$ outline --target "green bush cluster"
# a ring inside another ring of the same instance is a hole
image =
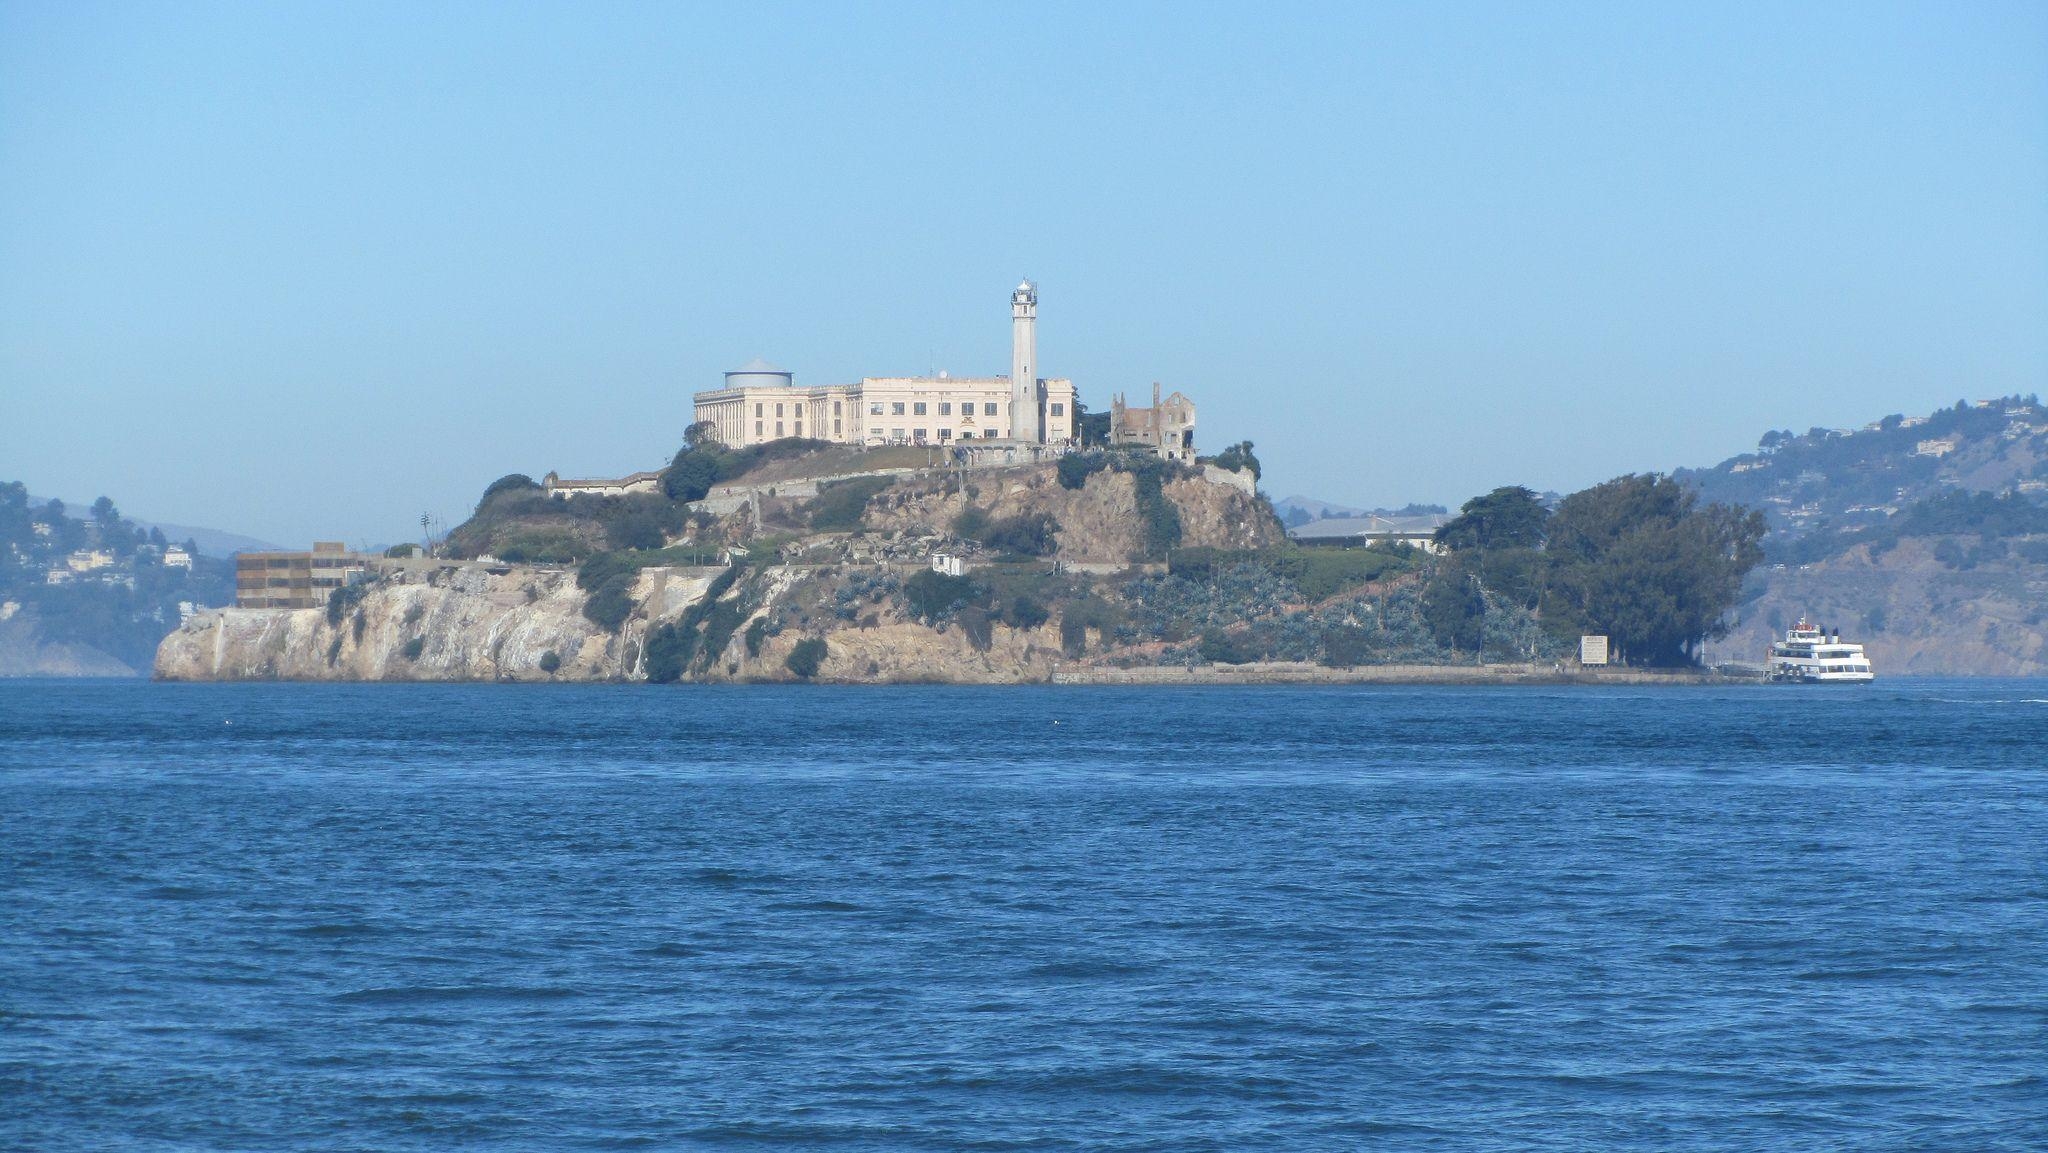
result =
[[[931,625],[949,619],[957,608],[976,599],[979,592],[974,581],[967,576],[953,576],[928,569],[921,569],[903,582],[902,590],[907,610],[914,619]]]
[[[1220,468],[1235,472],[1249,472],[1255,482],[1262,477],[1261,465],[1253,451],[1253,442],[1246,440],[1232,445],[1212,458],[1206,459]]]

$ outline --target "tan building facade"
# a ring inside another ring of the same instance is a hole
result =
[[[249,552],[236,554],[236,608],[302,609],[324,607],[335,589],[363,580],[377,559],[348,551],[341,542],[316,542],[311,551]]]

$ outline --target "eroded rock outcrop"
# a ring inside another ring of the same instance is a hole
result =
[[[375,582],[337,616],[322,608],[295,611],[227,609],[200,614],[167,637],[156,655],[155,676],[169,680],[229,680],[262,679],[376,681],[601,680],[629,676],[648,619],[634,620],[616,636],[605,632],[581,613],[586,598],[568,571],[516,567],[495,571],[465,565],[423,576]],[[688,607],[692,584],[700,595],[707,581],[678,578],[672,570],[648,570],[639,582],[645,603],[670,616]]]

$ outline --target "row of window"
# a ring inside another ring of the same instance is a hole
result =
[[[909,415],[928,416],[928,402],[908,402]],[[906,402],[888,402],[888,415],[906,415]],[[937,402],[937,416],[951,416],[954,412],[954,402]],[[766,402],[757,402],[755,406],[756,428],[758,434],[761,429],[760,419],[766,417]],[[998,402],[982,402],[982,416],[998,416]],[[1049,409],[1051,417],[1064,417],[1064,402],[1052,402]],[[975,402],[958,402],[961,416],[973,416]],[[884,415],[884,401],[870,402],[870,415]],[[785,416],[785,402],[777,402],[773,405],[775,418]],[[842,415],[842,401],[835,400],[832,405],[835,418]],[[787,407],[800,409],[795,415],[800,423],[802,406],[790,402]]]
[[[892,428],[887,430],[886,439],[893,442],[923,443],[931,439],[927,429],[919,428],[909,430],[908,437],[904,428]],[[885,439],[883,427],[870,427],[867,432],[870,440]],[[954,430],[942,428],[937,431],[937,441],[944,442],[954,438]],[[983,431],[982,439],[1000,439],[1003,434],[1000,429],[991,428]],[[958,435],[960,439],[974,439],[975,435],[972,430],[961,430]]]
[[[930,415],[928,402],[908,402],[909,415],[925,416]],[[888,415],[906,415],[906,402],[888,402]],[[954,402],[936,402],[938,416],[951,416],[954,412]],[[982,402],[982,416],[998,416],[999,407],[997,402]],[[1063,402],[1055,402],[1050,405],[1050,415],[1056,417],[1065,416]],[[974,412],[974,402],[959,402],[960,415],[972,416]],[[870,415],[885,415],[883,401],[872,401],[870,405]]]
[[[793,430],[788,435],[799,437],[803,437],[803,422],[799,419],[793,423]],[[774,422],[774,436],[779,439],[785,435],[784,422],[778,420]],[[766,422],[757,419],[755,423],[755,436],[765,436],[764,426]],[[842,435],[843,430],[842,421],[835,419],[833,423],[833,433],[835,437]]]
[[[832,402],[833,416],[843,416],[843,401],[836,400]],[[781,417],[785,415],[785,402],[776,402],[774,406],[774,416]],[[755,406],[755,417],[760,418],[765,415],[765,403],[757,402]],[[802,407],[791,402],[790,407],[795,408]]]

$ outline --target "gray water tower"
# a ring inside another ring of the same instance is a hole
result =
[[[726,388],[757,387],[790,387],[793,383],[793,372],[777,367],[760,358],[756,358],[740,368],[724,373]]]

